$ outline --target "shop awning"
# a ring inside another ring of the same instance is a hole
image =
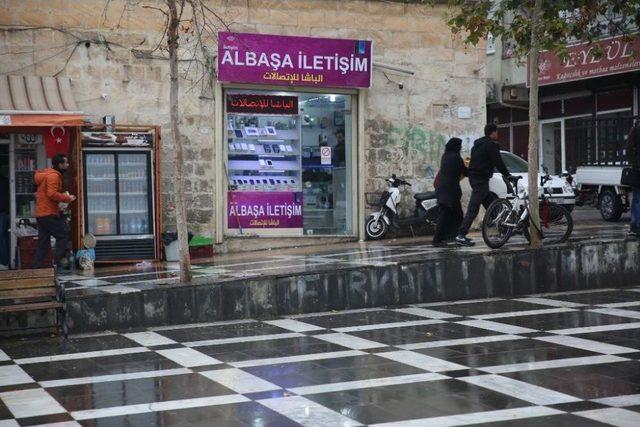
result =
[[[72,94],[70,79],[64,78],[33,76],[22,76],[0,75],[0,127],[9,126],[19,127],[30,126],[74,126],[83,124],[83,113],[78,110]]]

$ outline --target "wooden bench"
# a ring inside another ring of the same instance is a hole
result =
[[[55,277],[53,268],[44,269],[38,269],[7,271],[0,271],[0,314],[5,320],[12,314],[22,313],[26,316],[31,312],[55,311],[55,324],[43,326],[35,329],[47,328],[45,329],[60,331],[66,336],[64,290]],[[1,335],[22,334],[36,331],[22,331],[20,325],[13,324],[10,320],[4,323],[0,330]]]

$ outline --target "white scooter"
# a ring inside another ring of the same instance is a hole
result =
[[[378,204],[380,210],[371,214],[368,219],[365,226],[365,231],[368,238],[372,240],[384,239],[390,228],[399,228],[403,226],[409,226],[413,232],[413,225],[427,225],[436,223],[438,214],[437,201],[435,192],[418,193],[414,195],[416,205],[414,215],[410,217],[400,217],[397,209],[401,201],[400,186],[412,186],[408,182],[398,178],[394,175],[386,180],[391,185],[383,194]]]

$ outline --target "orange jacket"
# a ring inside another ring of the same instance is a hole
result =
[[[63,184],[62,175],[60,172],[52,168],[41,170],[35,172],[34,180],[37,186],[36,199],[36,217],[40,217],[52,215],[59,215],[59,209],[58,202],[70,203],[72,200],[71,196],[62,193]]]

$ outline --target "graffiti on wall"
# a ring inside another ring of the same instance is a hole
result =
[[[387,131],[387,146],[391,147],[406,148],[420,152],[425,153],[427,158],[433,161],[440,158],[443,152],[447,139],[446,135],[430,130],[425,130],[419,127],[410,126],[406,127],[399,127],[391,126]]]
[[[423,153],[427,159],[437,166],[444,151],[446,143],[452,136],[444,134],[431,130],[425,130],[419,127],[412,126],[404,127],[398,127],[392,126],[387,129],[386,140],[387,147],[407,148],[413,150]],[[455,135],[455,136],[462,139],[462,154],[469,153],[472,147],[474,136],[469,134]]]

